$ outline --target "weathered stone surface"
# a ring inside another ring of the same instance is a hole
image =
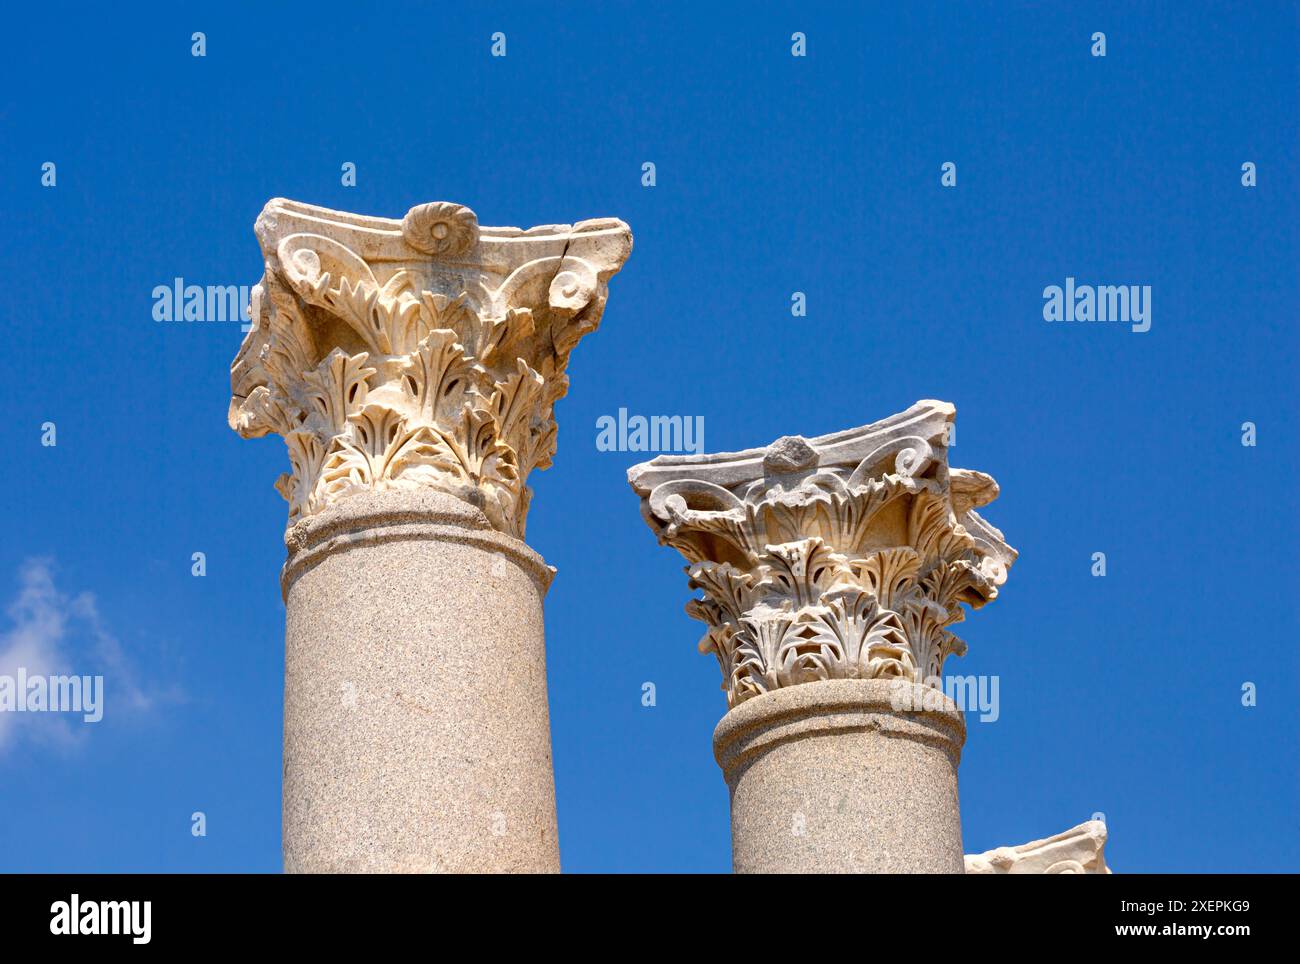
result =
[[[993,479],[981,473],[947,467],[947,441],[956,410],[948,403],[922,400],[902,414],[869,425],[808,440],[787,435],[765,448],[705,456],[662,456],[629,470],[629,481],[642,500],[643,515],[662,543],[678,549],[689,562],[690,585],[704,592],[687,610],[709,627],[699,648],[718,657],[729,706],[782,687],[829,679],[897,678],[926,682],[939,678],[947,655],[965,653],[965,644],[946,628],[964,618],[963,603],[976,608],[995,598],[1017,553],[974,510],[994,500],[999,490]]]
[[[1015,847],[1001,847],[979,854],[965,856],[965,873],[970,874],[1108,874],[1112,872],[1106,864],[1103,851],[1107,838],[1106,824],[1094,819],[1048,838],[1034,841]]]
[[[746,701],[725,715],[714,732],[714,751],[731,795],[733,863],[736,873],[961,873],[963,869],[957,769],[965,733],[963,714],[940,691],[902,680],[848,679],[777,689]],[[896,706],[924,706],[926,710],[897,710]]]
[[[552,574],[535,551],[492,528],[482,512],[440,491],[365,493],[329,506],[298,527],[286,570],[286,607],[283,821],[285,870],[289,872],[558,872],[559,868],[544,645],[543,594]]]

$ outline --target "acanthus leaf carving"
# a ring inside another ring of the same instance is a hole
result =
[[[787,435],[766,448],[716,456],[662,457],[629,470],[629,480],[643,501],[643,514],[662,542],[679,550],[689,561],[690,586],[704,594],[689,604],[688,613],[708,626],[699,648],[718,657],[730,706],[772,689],[824,679],[896,678],[938,685],[946,657],[965,653],[965,644],[947,628],[965,617],[964,605],[975,609],[994,599],[1017,553],[974,510],[992,500],[998,489],[989,476],[948,468],[946,443],[956,409],[944,402],[923,401],[901,414],[861,428],[809,440]]]
[[[567,358],[579,335],[598,326],[609,280],[628,256],[632,240],[625,224],[613,218],[538,229],[480,228],[472,210],[439,201],[413,208],[402,221],[360,217],[276,198],[265,207],[255,226],[265,257],[265,272],[251,303],[253,326],[232,366],[231,426],[247,438],[280,433],[287,443],[292,471],[275,486],[289,503],[291,524],[359,491],[429,487],[449,493],[482,510],[489,523],[508,535],[523,538],[530,496],[525,480],[532,469],[549,467],[557,439],[553,405],[567,390]]]

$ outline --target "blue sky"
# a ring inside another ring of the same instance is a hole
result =
[[[549,686],[563,867],[571,871],[724,871],[730,868],[727,794],[709,740],[725,707],[715,660],[698,654],[680,556],[655,544],[624,476],[637,454],[596,450],[596,419],[625,407],[634,413],[704,415],[706,450],[731,450],[864,424],[931,397],[957,404],[956,465],[992,473],[1003,495],[983,512],[1021,553],[999,600],[958,627],[971,652],[947,671],[1001,676],[999,721],[971,724],[959,777],[966,852],[1043,837],[1104,812],[1118,872],[1297,870],[1296,584],[1297,17],[1293,4],[1173,4],[747,5],[743,17],[697,4],[477,5],[467,13],[432,5],[161,5],[133,10],[16,7],[1,45],[0,204],[6,269],[3,503],[10,507],[0,551],[0,663],[24,653],[107,679],[105,720],[90,727],[50,716],[0,720],[0,870],[279,870],[283,610],[277,584],[286,506],[271,485],[288,463],[279,440],[242,441],[226,426],[230,365],[242,336],[237,323],[155,323],[150,312],[156,284],[254,284],[262,271],[252,220],[271,196],[395,218],[426,199],[468,203],[485,225],[531,225],[617,215],[632,225],[636,249],[611,291],[603,326],[574,352],[554,468],[534,475],[528,541],[560,571],[546,601]],[[1042,290],[1065,282],[1151,285],[1152,329],[1044,322]],[[492,32],[506,32],[508,56],[490,57]],[[807,317],[791,317],[791,292],[807,293]],[[808,56],[790,56],[792,32],[807,34]],[[207,57],[191,57],[192,32],[206,32]],[[1089,55],[1093,32],[1106,32],[1107,57]],[[943,162],[957,164],[957,187],[940,187]],[[192,812],[207,814],[207,837],[190,835]],[[657,684],[657,707],[641,706],[642,682]],[[207,576],[191,576],[192,552],[206,552]],[[57,164],[57,187],[40,185],[45,161]],[[643,162],[657,164],[657,186],[641,186]],[[1245,161],[1257,164],[1258,186],[1241,186]],[[1256,422],[1258,445],[1241,445],[1244,421]],[[1240,705],[1245,681],[1258,686],[1258,705]],[[357,164],[356,187],[339,183],[345,161]],[[41,424],[53,421],[58,445],[41,446]],[[1089,573],[1097,551],[1107,553],[1106,578]]]

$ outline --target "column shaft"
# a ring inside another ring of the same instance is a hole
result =
[[[927,695],[919,685],[887,680],[831,680],[778,690],[746,701],[726,715],[715,730],[714,749],[730,790],[734,870],[741,873],[963,873],[963,854],[957,786],[957,767],[965,733],[962,716],[942,694]],[[916,691],[916,699],[944,700],[935,710],[894,710],[891,695],[898,685]]]
[[[551,573],[526,544],[488,528],[480,513],[451,497],[431,491],[355,498],[290,530],[298,544],[285,570],[286,627],[283,818],[286,872],[556,872],[559,868],[545,667],[542,597]]]

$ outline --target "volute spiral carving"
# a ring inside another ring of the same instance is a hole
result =
[[[252,326],[232,366],[231,427],[247,438],[279,433],[287,444],[291,469],[277,481],[293,523],[357,492],[431,486],[480,508],[495,528],[523,539],[530,493],[525,481],[533,468],[547,468],[556,449],[555,402],[566,393],[568,356],[582,335],[598,327],[607,296],[607,283],[630,253],[631,236],[625,224],[613,218],[530,229],[480,227],[472,210],[440,201],[413,208],[402,221],[357,216],[279,199],[269,202],[255,224],[265,261],[265,274],[252,294]]]
[[[699,648],[718,657],[729,707],[776,688],[829,679],[897,678],[932,683],[940,678],[945,659],[967,647],[948,627],[964,619],[963,603],[976,609],[995,598],[1017,553],[974,510],[997,497],[997,484],[984,473],[948,469],[946,444],[956,410],[946,402],[922,401],[900,415],[861,428],[808,440],[788,435],[764,449],[706,456],[663,456],[632,468],[628,479],[642,499],[644,517],[662,542],[679,550],[687,560],[690,586],[703,592],[686,610],[708,627]]]

